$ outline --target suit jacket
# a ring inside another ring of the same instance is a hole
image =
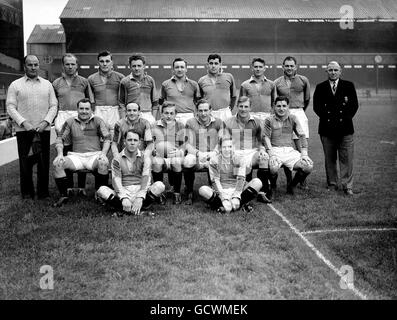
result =
[[[319,124],[318,133],[323,136],[335,137],[349,135],[354,133],[353,118],[358,109],[358,101],[356,91],[353,83],[352,82],[339,79],[338,85],[335,95],[333,93],[329,81],[325,81],[317,85],[313,97],[313,107],[314,111],[319,117]]]

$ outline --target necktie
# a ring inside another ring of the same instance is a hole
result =
[[[336,92],[336,83],[334,80],[332,87],[333,94],[337,93]]]

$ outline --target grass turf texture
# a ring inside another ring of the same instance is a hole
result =
[[[208,210],[202,202],[197,200],[192,207],[183,205],[173,206],[170,198],[166,206],[155,206],[156,217],[111,217],[111,213],[94,202],[91,191],[87,200],[77,198],[58,210],[49,206],[57,197],[57,191],[51,179],[52,200],[46,201],[19,200],[18,163],[14,162],[0,168],[1,185],[0,220],[0,299],[292,299],[357,299],[353,292],[339,288],[339,278],[265,205],[254,202],[255,212],[248,214],[240,212],[222,216]],[[352,198],[345,197],[342,192],[326,191],[323,154],[317,131],[318,120],[309,106],[308,115],[311,126],[310,154],[315,164],[315,169],[308,179],[310,191],[297,190],[294,197],[285,195],[285,178],[280,174],[278,196],[274,204],[300,231],[322,229],[364,227],[396,227],[396,146],[379,141],[394,141],[397,135],[397,103],[388,99],[362,98],[362,104],[355,119],[356,129],[355,190],[357,194]],[[395,299],[397,266],[395,260],[396,232],[346,233],[334,234],[311,234],[306,237],[339,268],[346,264],[353,267],[356,287],[372,299]],[[41,265],[51,265],[54,270],[54,290],[44,291],[39,288]],[[206,174],[197,174],[196,189],[206,182]],[[88,180],[88,186],[92,191],[93,183],[91,175]]]

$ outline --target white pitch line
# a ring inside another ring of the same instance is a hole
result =
[[[330,233],[349,232],[384,232],[397,231],[397,228],[341,228],[339,229],[333,229],[315,230],[311,230],[303,232],[302,233],[303,235],[312,234]]]
[[[286,224],[292,229],[295,234],[299,236],[312,251],[333,271],[342,279],[345,275],[341,273],[339,269],[334,266],[310,241],[289,221],[286,217],[271,204],[267,204]],[[368,298],[362,293],[357,289],[355,287],[353,283],[349,284],[348,288],[356,295],[361,299],[363,300],[367,300]]]

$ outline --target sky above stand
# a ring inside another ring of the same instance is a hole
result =
[[[26,43],[28,39],[36,24],[60,24],[60,20],[59,18],[68,0],[23,0],[24,27],[24,34],[25,54],[26,52]]]

